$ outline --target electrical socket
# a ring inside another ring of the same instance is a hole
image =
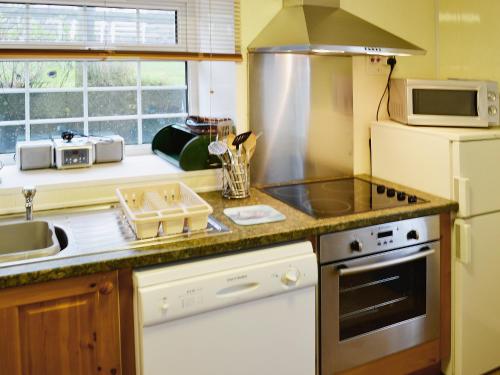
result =
[[[387,62],[388,57],[384,56],[368,55],[366,58],[366,74],[374,76],[387,76],[390,70],[390,67]]]

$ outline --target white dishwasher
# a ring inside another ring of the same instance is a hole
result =
[[[300,242],[205,260],[139,270],[134,272],[135,293],[134,297],[137,375],[311,375],[315,375],[317,261],[310,242]]]

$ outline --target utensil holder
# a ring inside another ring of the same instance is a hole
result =
[[[240,199],[247,198],[250,194],[250,164],[240,157],[234,160],[230,163],[223,163],[223,188],[222,193],[223,197],[230,199]]]

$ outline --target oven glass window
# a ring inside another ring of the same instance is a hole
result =
[[[340,340],[344,340],[413,318],[424,315],[426,311],[426,258],[415,261],[353,275],[340,276],[339,305],[340,325],[339,330]]]
[[[413,113],[419,115],[434,115],[457,116],[478,117],[477,101],[477,91],[473,90],[456,90],[412,89],[413,101]]]

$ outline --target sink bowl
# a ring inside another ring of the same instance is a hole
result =
[[[46,221],[38,221],[30,221],[0,225],[0,262],[8,262],[39,257],[49,256],[57,253],[67,246],[67,238],[66,234],[62,228],[56,227]]]

